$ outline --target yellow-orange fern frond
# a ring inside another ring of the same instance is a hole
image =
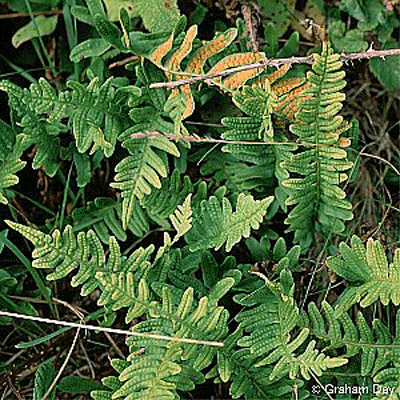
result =
[[[271,84],[279,79],[287,73],[290,68],[290,66],[289,64],[285,64],[272,73],[264,77],[261,77],[259,81],[260,84],[264,86],[267,81],[270,85]]]
[[[156,49],[150,56],[150,60],[155,64],[160,67],[162,64],[162,60],[163,58],[168,52],[171,48],[173,43],[174,38],[174,34],[172,33],[169,39],[156,48]]]
[[[242,86],[245,82],[251,78],[256,76],[262,72],[262,70],[260,69],[251,69],[243,71],[231,75],[222,82],[223,86],[229,90],[232,91]]]
[[[243,65],[255,63],[259,61],[265,57],[265,53],[240,53],[236,54],[230,55],[224,58],[215,65],[208,73],[211,74],[221,72],[226,69]]]
[[[219,34],[212,40],[206,43],[202,48],[197,51],[189,61],[185,71],[195,74],[199,74],[203,72],[203,68],[206,61],[211,56],[216,54],[222,50],[229,45],[233,41],[237,34],[237,29],[232,28],[224,32]]]
[[[280,80],[279,82],[275,82],[272,87],[273,92],[278,96],[280,96],[284,94],[291,93],[293,92],[295,88],[298,88],[305,83],[305,79],[304,78],[294,77],[296,78],[291,78],[284,80]],[[295,94],[298,95],[299,93]]]
[[[187,32],[185,36],[184,40],[177,50],[171,56],[167,63],[166,68],[171,71],[180,71],[180,65],[182,61],[191,51],[193,42],[197,34],[197,25],[192,25]],[[170,76],[169,79],[170,81]]]

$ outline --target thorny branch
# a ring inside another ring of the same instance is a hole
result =
[[[312,64],[315,62],[313,56],[312,55],[305,57],[296,57],[277,59],[266,59],[260,62],[227,69],[226,70],[210,74],[196,75],[189,78],[170,82],[160,82],[154,83],[149,86],[151,88],[159,88],[164,87],[170,89],[179,86],[191,84],[198,81],[208,81],[214,78],[226,76],[239,72],[251,69],[273,67],[278,67],[285,64]],[[340,54],[340,60],[344,62],[375,57],[400,56],[400,49],[377,50],[373,50],[372,46],[366,51],[358,53]]]
[[[321,143],[312,143],[290,142],[285,142],[263,141],[258,142],[250,141],[233,141],[218,139],[207,137],[198,137],[197,135],[191,136],[184,136],[180,134],[169,133],[164,133],[162,134],[156,131],[145,133],[136,133],[129,135],[134,139],[142,139],[146,138],[149,139],[165,136],[172,140],[182,140],[187,142],[204,143],[225,144],[229,144],[260,145],[294,145],[308,147],[348,147],[350,143],[347,139],[342,143],[339,142],[337,145],[328,145]],[[378,159],[386,164],[400,177],[400,171],[392,164],[388,161],[380,157],[362,151],[358,153],[358,157],[364,156]]]
[[[150,139],[155,138],[162,136],[165,136],[172,140],[182,140],[188,142],[204,143],[227,144],[261,145],[300,145],[306,147],[326,147],[327,145],[319,143],[316,144],[312,143],[286,142],[262,141],[258,142],[252,141],[233,141],[220,139],[216,139],[208,137],[198,137],[197,135],[191,136],[185,136],[180,134],[170,133],[160,133],[156,131],[145,133],[140,132],[129,135],[134,139],[142,139],[146,138]]]

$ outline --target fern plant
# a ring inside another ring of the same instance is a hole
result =
[[[347,291],[332,305],[323,301],[319,308],[313,301],[309,304],[307,313],[301,312],[294,297],[295,285],[283,253],[278,281],[273,281],[259,272],[255,272],[265,283],[251,292],[235,295],[235,301],[245,308],[234,317],[240,326],[228,337],[228,312],[217,303],[242,277],[237,269],[226,269],[225,276],[209,287],[208,294],[196,300],[193,287],[178,290],[164,279],[167,275],[174,282],[172,272],[159,274],[154,272],[172,263],[170,246],[177,240],[167,240],[166,245],[151,264],[151,257],[154,247],[138,249],[128,258],[121,255],[115,238],[110,239],[110,255],[107,262],[101,244],[92,230],[75,238],[71,228],[67,228],[62,237],[57,230],[51,237],[33,229],[11,222],[6,222],[34,243],[35,267],[53,269],[47,279],[58,279],[79,267],[79,271],[72,279],[72,285],[83,284],[81,292],[84,296],[99,286],[102,292],[97,304],[116,310],[127,307],[126,323],[144,314],[148,319],[134,326],[135,332],[178,338],[195,339],[195,343],[189,343],[138,337],[129,338],[130,355],[127,360],[113,360],[113,366],[119,374],[119,379],[105,378],[103,383],[111,389],[96,391],[91,395],[96,399],[128,398],[135,392],[138,399],[178,396],[178,392],[191,390],[206,378],[201,372],[212,363],[217,362],[207,376],[225,382],[232,381],[231,394],[236,398],[243,394],[249,399],[262,396],[267,399],[279,393],[283,398],[292,392],[287,388],[295,386],[303,393],[305,382],[322,375],[325,370],[343,366],[361,353],[360,376],[371,376],[375,382],[388,382],[398,372],[398,329],[393,339],[387,326],[377,319],[370,325],[360,311],[355,324],[347,312],[349,305],[349,296]],[[366,250],[357,237],[353,237],[353,250],[342,244],[342,257],[386,273],[387,264],[383,262],[385,257],[379,243],[370,241]],[[188,200],[171,218],[180,238],[190,227]],[[351,263],[341,263],[340,258],[332,258],[327,261],[337,272],[353,281],[359,278]],[[382,298],[385,305],[388,290],[375,280],[374,296],[369,304]],[[204,340],[224,340],[223,348],[201,344]],[[391,271],[399,270],[399,250],[396,250]],[[362,285],[357,297],[353,295],[353,303],[358,303],[366,291]],[[216,248],[221,245],[215,241],[210,247]],[[400,382],[395,384],[400,391]]]
[[[295,33],[279,51],[276,30],[270,23],[266,30],[268,45],[259,53],[246,50],[246,23],[239,19],[236,26],[216,32],[212,39],[203,41],[198,38],[199,26],[193,23],[186,29],[186,17],[179,17],[176,2],[157,4],[154,21],[142,2],[86,0],[87,6],[73,6],[73,15],[90,26],[91,37],[72,48],[69,59],[86,70],[55,89],[45,78],[25,89],[7,81],[0,82],[0,89],[8,94],[13,126],[0,125],[0,202],[7,203],[10,193],[7,188],[19,182],[16,174],[24,167],[23,152],[34,145],[32,167],[54,177],[60,173],[60,162],[76,164],[78,196],[65,195],[60,218],[46,221],[45,228],[6,220],[7,225],[32,243],[33,267],[47,270],[46,280],[68,279],[85,296],[98,292],[97,306],[104,309],[111,325],[118,312],[135,335],[127,338],[127,357],[110,360],[117,375],[103,378],[104,387],[91,393],[93,400],[180,399],[210,378],[225,386],[233,399],[311,399],[310,384],[324,385],[338,372],[337,383],[344,375],[393,388],[391,399],[400,398],[399,368],[400,314],[393,307],[400,303],[399,285],[400,253],[398,248],[389,262],[381,245],[371,239],[366,245],[355,235],[350,244],[339,243],[340,255],[328,257],[326,267],[346,281],[347,289],[309,300],[297,278],[305,264],[299,255],[309,248],[317,231],[325,236],[342,234],[353,215],[341,184],[347,180],[346,172],[353,166],[346,153],[349,140],[340,136],[352,127],[338,114],[346,97],[342,92],[345,82],[339,55],[333,53],[328,42],[324,43],[321,54],[315,54],[311,72],[286,64],[274,71],[255,68],[208,79],[204,84],[182,85],[169,90],[149,86],[160,81],[167,83],[201,74],[213,74],[270,57],[295,55],[299,39]],[[202,116],[202,106],[218,95],[228,99],[221,126],[206,132],[186,122]],[[103,166],[112,170],[109,197],[89,195],[92,173]],[[106,64],[111,57],[131,55],[123,77],[114,77]],[[208,133],[225,141],[222,150],[202,148],[194,157],[194,148]],[[279,237],[269,225],[284,221],[295,236]],[[161,22],[159,10],[169,5],[174,27]],[[139,14],[150,33],[136,31],[133,16]],[[192,160],[201,161],[207,160],[200,169]],[[387,311],[385,318],[377,318],[383,309]],[[209,178],[199,179],[199,170]]]

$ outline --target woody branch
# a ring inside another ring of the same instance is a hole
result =
[[[311,55],[306,57],[297,57],[277,59],[267,59],[260,62],[227,69],[226,70],[210,74],[196,75],[189,78],[170,82],[162,82],[154,83],[149,86],[151,88],[159,88],[163,87],[172,89],[171,88],[194,83],[198,81],[203,81],[212,80],[213,78],[227,76],[239,72],[251,69],[273,67],[278,67],[285,64],[312,64],[315,62],[313,56]],[[383,58],[389,56],[400,56],[400,49],[378,50],[373,50],[372,47],[366,51],[358,53],[340,54],[340,60],[346,62],[368,58],[377,57]]]

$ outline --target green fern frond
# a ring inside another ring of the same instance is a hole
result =
[[[67,115],[70,116],[73,128],[73,132],[77,145],[78,150],[82,153],[88,150],[93,142],[92,154],[99,146],[107,157],[113,154],[117,138],[121,130],[120,121],[122,101],[129,98],[129,96],[140,97],[140,90],[136,87],[122,87],[115,90],[114,83],[114,78],[110,78],[100,85],[97,77],[94,77],[87,87],[75,81],[70,81],[66,84],[71,90],[64,93],[62,100],[68,104],[68,110]]]
[[[75,209],[71,214],[73,221],[73,230],[76,232],[92,229],[104,244],[108,244],[111,235],[115,236],[120,241],[125,241],[127,237],[126,233],[121,224],[122,216],[122,202],[104,197],[98,197],[92,202],[87,202],[85,206]],[[128,230],[137,237],[141,237],[150,230],[149,220],[145,212],[137,199],[133,206],[133,214],[136,218],[132,218],[127,225]]]
[[[262,140],[267,141],[272,139],[274,135],[272,120],[272,114],[277,102],[277,96],[271,91],[271,86],[268,84],[263,87],[255,86],[246,86],[241,90],[236,91],[233,97],[234,103],[244,112],[250,116],[261,120],[258,136]]]
[[[342,106],[341,102],[345,99],[345,95],[339,91],[345,86],[344,76],[338,54],[333,54],[328,42],[324,43],[322,55],[314,55],[316,61],[307,75],[307,79],[311,83],[311,87],[303,91],[299,97],[305,99],[300,102],[300,108],[296,116],[296,121],[290,128],[302,143],[308,143],[314,146],[293,155],[291,159],[282,164],[288,171],[305,177],[284,180],[281,184],[291,189],[292,193],[286,201],[286,205],[296,205],[286,220],[290,230],[295,231],[295,240],[301,243],[303,247],[308,247],[312,239],[312,233],[317,229],[337,233],[344,231],[344,220],[352,219],[351,204],[346,200],[344,191],[339,188],[339,184],[346,180],[348,176],[343,172],[349,169],[353,164],[346,159],[347,155],[345,150],[338,147],[339,135],[351,127],[338,114]]]
[[[241,193],[237,200],[236,211],[232,213],[232,206],[228,199],[223,198],[222,203],[222,210],[220,202],[215,196],[211,196],[208,201],[202,201],[198,211],[194,212],[193,217],[193,226],[186,236],[191,251],[202,249],[213,248],[217,250],[225,244],[226,251],[230,251],[234,244],[240,241],[242,237],[248,237],[250,234],[250,228],[258,229],[263,217],[266,213],[268,206],[272,203],[273,199],[271,196],[262,200],[254,200],[252,196]]]
[[[191,228],[192,224],[191,195],[190,193],[186,198],[183,204],[178,206],[174,213],[170,215],[171,222],[173,226],[177,233],[175,239],[174,237],[174,242],[180,237],[187,233]]]
[[[174,213],[170,215],[170,219],[173,226],[176,231],[175,237],[172,240],[168,232],[164,232],[164,245],[161,247],[159,249],[156,256],[156,260],[163,255],[167,248],[169,248],[175,243],[185,234],[191,229],[192,225],[191,193],[186,198],[183,204],[178,206]]]
[[[266,283],[263,293],[241,296],[234,298],[239,304],[253,307],[239,313],[235,318],[239,322],[242,329],[250,334],[239,339],[237,344],[251,351],[248,356],[252,358],[256,367],[268,365],[274,366],[268,378],[271,380],[288,375],[290,379],[295,379],[300,375],[306,380],[310,379],[310,374],[321,375],[322,371],[328,368],[334,368],[346,364],[348,359],[340,357],[331,357],[321,351],[315,350],[315,341],[310,341],[305,349],[304,348],[310,334],[310,329],[303,324],[303,319],[294,300],[292,292],[293,280],[288,272],[283,270],[280,276],[280,282],[274,283],[264,276],[262,277]]]
[[[217,358],[218,364],[207,374],[206,378],[216,377],[213,383],[218,383],[232,381],[229,390],[232,397],[236,399],[243,397],[247,400],[254,400],[259,399],[272,400],[277,398],[287,400],[293,399],[294,395],[300,398],[306,398],[308,394],[303,380],[299,379],[294,380],[284,377],[277,379],[268,379],[272,371],[272,366],[255,366],[255,359],[251,354],[249,348],[236,349],[237,342],[243,334],[241,327],[240,325],[232,334],[228,336],[224,342],[224,348],[218,349]]]
[[[112,391],[95,391],[91,393],[92,397],[96,400],[115,399],[128,400],[134,398],[138,400],[175,400],[179,399],[176,389],[176,384],[170,379],[182,371],[182,369],[178,363],[182,350],[177,343],[171,345],[168,341],[142,338],[139,340],[129,340],[130,354],[127,360],[113,360],[113,366],[119,374],[119,377],[111,380],[108,377],[103,379],[103,383],[109,387]],[[133,328],[134,331],[140,333],[149,333],[166,336],[173,336],[173,323],[167,319],[160,319],[156,320],[151,320],[140,323]]]
[[[327,261],[328,266],[337,274],[347,280],[352,285],[345,294],[347,301],[346,307],[349,307],[356,302],[360,302],[361,307],[367,307],[375,302],[379,299],[385,306],[391,301],[396,305],[400,304],[400,249],[396,249],[394,255],[393,262],[389,264],[382,245],[377,241],[369,239],[366,248],[357,236],[353,236],[351,240],[351,247],[344,243],[340,243],[341,258],[330,257]]]
[[[136,198],[140,200],[146,195],[151,193],[152,187],[161,188],[161,182],[159,176],[166,177],[168,173],[168,166],[165,158],[159,156],[153,148],[155,148],[169,154],[179,157],[180,153],[175,145],[165,137],[161,136],[155,138],[148,137],[141,139],[128,138],[123,142],[123,146],[128,149],[130,156],[126,157],[116,166],[115,170],[117,173],[111,186],[122,191],[123,205],[123,210],[122,221],[124,230],[132,216],[134,202]]]
[[[310,370],[314,374],[318,376],[322,375],[322,372],[328,369],[336,368],[341,366],[347,364],[348,360],[345,358],[334,357],[332,358],[322,353],[315,349],[316,341],[311,341],[308,345],[306,349],[297,359],[301,375],[307,380],[311,379]],[[297,368],[290,372],[289,376],[297,374]]]
[[[46,113],[49,112],[52,101],[56,96],[53,88],[43,79],[40,83],[31,85],[30,90],[24,89],[7,81],[0,81],[0,89],[6,92],[9,97],[9,105],[11,109],[16,111],[18,118],[17,125],[22,126],[22,135],[20,141],[22,151],[34,144],[36,150],[32,165],[35,170],[44,165],[47,175],[53,177],[57,171],[59,166],[60,142],[57,136],[60,132],[66,131],[66,127],[58,121],[48,121]]]
[[[204,382],[204,376],[199,372],[209,366],[218,351],[216,347],[193,343],[173,342],[165,340],[155,340],[151,338],[132,336],[126,340],[131,352],[126,361],[121,361],[120,365],[116,365],[122,385],[110,384],[111,392],[102,391],[91,393],[95,399],[111,399],[120,398],[126,400],[131,398],[142,399],[179,399],[177,391],[188,391],[193,389],[195,384]],[[150,303],[150,318],[134,326],[133,331],[148,334],[200,340],[223,340],[227,334],[228,312],[221,307],[217,305],[218,301],[230,288],[235,281],[231,278],[226,278],[213,288],[208,296],[204,297],[197,302],[194,298],[194,292],[192,288],[188,288],[176,303],[170,291],[165,286],[162,291],[162,301]],[[145,283],[142,279],[143,292],[142,301],[146,303],[148,291],[145,287]]]
[[[1,121],[0,138],[0,203],[8,204],[8,201],[4,194],[5,189],[18,183],[20,179],[15,174],[24,168],[26,162],[19,160],[26,147],[21,136],[15,138],[15,135],[12,129],[7,125]]]
[[[372,327],[369,326],[362,313],[358,312],[356,323],[351,319],[347,313],[343,313],[338,316],[335,313],[336,310],[330,306],[327,302],[323,302],[321,306],[323,312],[323,316],[313,302],[309,304],[308,311],[311,331],[318,339],[330,344],[323,351],[345,347],[347,352],[342,355],[347,358],[358,355],[361,351],[361,375],[366,376],[370,374],[374,375],[395,357],[396,351],[396,346],[387,327],[382,324],[379,320],[375,319],[372,323]],[[340,303],[341,299],[337,302]]]
[[[376,390],[375,391],[376,397],[374,397],[374,400],[400,400],[400,367],[398,366],[396,367],[386,368],[375,375],[373,380],[374,380]]]
[[[249,350],[247,348],[236,351],[232,357],[232,362],[234,367],[231,379],[230,393],[234,399],[240,399],[243,395],[246,400],[256,400],[260,399],[271,400],[278,399],[290,400],[299,396],[299,398],[306,398],[308,394],[303,381],[299,379],[294,380],[284,377],[279,379],[269,380],[268,378],[271,374],[272,368],[269,366],[255,367],[254,362]]]
[[[121,256],[119,246],[115,238],[110,236],[109,246],[110,254],[107,261],[102,245],[96,234],[91,229],[86,233],[80,232],[76,237],[71,226],[67,226],[62,234],[56,229],[51,236],[33,228],[10,221],[5,221],[9,226],[20,233],[34,244],[35,248],[32,254],[34,259],[32,267],[49,269],[53,271],[47,275],[47,280],[55,280],[63,278],[75,269],[80,268],[71,281],[72,286],[82,285],[81,292],[82,296],[86,296],[98,287],[102,287],[103,293],[99,300],[103,304],[113,303],[119,299],[113,297],[101,284],[102,272],[112,280],[116,274],[122,274],[123,279],[134,279],[137,287],[140,280],[145,274],[150,265],[149,258],[154,249],[153,244],[146,249],[139,248],[128,258]],[[113,289],[118,289],[114,284]]]
[[[231,141],[259,141],[259,132],[262,131],[262,119],[258,117],[226,117],[221,120],[223,125],[229,129],[222,134],[223,139]],[[257,164],[262,164],[266,157],[272,152],[267,146],[244,144],[228,144],[223,147],[223,151],[229,152],[239,159],[245,161]]]
[[[80,232],[88,228],[93,229],[102,242],[106,244],[109,243],[110,233],[121,241],[125,241],[127,237],[125,232],[117,219],[116,202],[112,199],[104,197],[98,197],[92,202],[87,202],[85,206],[75,209],[71,214],[71,216],[75,222],[73,227],[74,231]]]
[[[194,191],[192,182],[188,176],[186,176],[182,179],[178,170],[176,168],[168,177],[161,179],[161,187],[153,189],[150,194],[141,199],[141,204],[145,209],[147,214],[152,220],[165,229],[170,229],[171,227],[169,220],[170,216],[185,199],[188,195]]]
[[[222,150],[230,153],[238,159],[255,164],[254,166],[247,166],[240,170],[241,164],[236,165],[238,170],[233,170],[234,180],[245,183],[244,190],[249,190],[262,185],[269,186],[270,192],[275,185],[274,175],[280,185],[275,189],[276,199],[282,208],[286,211],[285,201],[288,195],[288,189],[282,187],[281,182],[288,178],[289,174],[283,163],[292,157],[292,152],[297,149],[297,145],[278,145],[272,146],[268,145],[262,146],[258,144],[259,140],[273,140],[277,142],[287,142],[286,137],[278,130],[273,131],[272,119],[277,98],[273,92],[269,92],[256,86],[251,87],[244,87],[242,91],[237,91],[234,96],[234,102],[241,110],[247,113],[251,117],[226,117],[222,119],[221,123],[229,129],[222,134],[223,139],[231,141],[255,141],[257,145],[234,143],[225,145]]]
[[[23,90],[6,81],[0,82],[0,90],[6,91],[10,98],[10,107],[15,109],[22,118],[21,125],[25,128],[23,132],[30,136],[35,135],[35,144],[42,135],[47,134],[42,141],[43,146],[49,142],[55,147],[54,136],[67,129],[59,122],[64,118],[69,118],[78,151],[84,154],[93,143],[91,154],[100,147],[108,158],[113,154],[117,138],[122,129],[121,122],[121,108],[130,97],[139,97],[141,93],[139,88],[132,86],[126,86],[118,87],[117,81],[112,77],[100,85],[98,77],[94,77],[87,86],[72,80],[67,82],[68,89],[57,94],[54,88],[44,79],[40,79],[37,84],[32,84],[29,90]],[[44,153],[49,157],[48,153],[54,153],[54,149],[49,149]]]

